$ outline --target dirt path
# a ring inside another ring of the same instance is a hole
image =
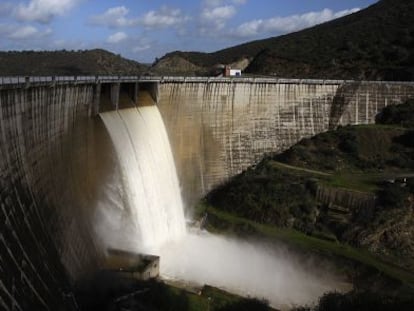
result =
[[[332,176],[332,174],[330,173],[314,170],[301,167],[293,166],[280,162],[272,160],[271,163],[276,166],[280,167],[294,170],[299,171],[301,171],[317,175],[324,176]]]

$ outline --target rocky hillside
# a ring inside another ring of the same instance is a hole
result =
[[[101,49],[77,51],[45,51],[37,52],[33,51],[11,52],[0,52],[0,72],[2,76],[13,75],[80,75],[99,74],[103,75],[108,74],[129,74],[134,75],[142,73],[147,70],[147,66],[134,61],[123,58],[120,56]]]
[[[161,58],[164,63],[166,59],[179,57],[197,66],[197,71],[189,70],[189,74],[211,72],[216,64],[228,64],[236,62],[242,59],[252,60],[244,72],[259,75],[274,75],[284,77],[307,78],[317,78],[403,80],[410,80],[414,79],[414,18],[414,0],[380,0],[379,2],[357,13],[301,31],[283,36],[250,42],[230,48],[211,53],[187,52],[172,52]],[[152,70],[162,72],[165,68],[160,67],[157,62]]]
[[[198,73],[201,75],[203,74],[205,70],[204,68],[194,64],[188,60],[177,55],[174,54],[169,57],[165,57],[158,61],[155,68],[151,68],[154,73],[158,73],[172,75],[192,75]]]

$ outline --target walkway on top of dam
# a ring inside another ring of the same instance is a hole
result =
[[[0,77],[0,88],[21,87],[60,84],[88,84],[111,83],[255,83],[278,84],[313,84],[332,85],[357,82],[357,83],[392,84],[413,84],[414,82],[380,81],[335,80],[323,79],[292,79],[273,77],[195,77],[173,76],[131,76],[109,75],[102,75],[88,76],[8,76]]]

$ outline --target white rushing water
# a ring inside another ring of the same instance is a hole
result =
[[[300,260],[282,248],[227,238],[203,232],[186,232],[183,206],[174,163],[166,131],[160,114],[156,106],[143,107],[116,111],[101,114],[115,147],[121,171],[121,178],[114,176],[106,191],[107,201],[114,209],[103,209],[103,219],[100,230],[110,246],[155,254],[161,257],[160,277],[198,285],[208,284],[222,288],[238,294],[267,299],[272,305],[280,307],[312,303],[325,292],[336,289],[339,283],[328,273],[316,268],[313,262]],[[126,209],[130,216],[126,220],[122,215]],[[119,179],[124,189],[118,188]],[[128,224],[132,222],[132,229]]]
[[[138,233],[135,241],[142,251],[153,252],[165,243],[172,240],[176,240],[185,234],[185,221],[179,185],[173,158],[167,134],[160,114],[156,106],[148,106],[103,113],[100,114],[110,135],[116,150],[119,164],[121,169],[122,181],[124,189],[124,201],[131,216],[133,225]]]
[[[346,284],[341,283],[331,274],[329,266],[312,258],[300,258],[284,248],[258,242],[246,241],[217,235],[203,231],[199,232],[189,232],[185,238],[170,244],[161,249],[161,276],[167,279],[187,283],[192,286],[200,286],[207,284],[244,296],[254,297],[267,300],[273,306],[283,310],[295,306],[312,304],[325,293],[333,290],[342,291],[347,288]]]

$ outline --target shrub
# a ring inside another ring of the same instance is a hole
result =
[[[398,183],[388,183],[390,184],[385,184],[382,189],[378,192],[378,198],[379,202],[383,207],[392,208],[400,208],[404,206],[405,200],[406,200],[408,196],[408,192],[407,187],[402,187],[402,185]]]
[[[394,141],[397,143],[409,148],[414,148],[414,130],[409,130],[411,131],[408,131],[402,135],[395,138]]]
[[[367,292],[351,292],[346,294],[334,293],[328,293],[321,297],[319,304],[314,310],[317,311],[347,311],[351,310],[356,311],[374,310],[379,311],[392,311],[396,310],[403,311],[414,310],[414,301],[411,299],[387,296],[375,293]]]
[[[414,178],[408,178],[407,181],[407,190],[412,194],[414,194]]]
[[[401,125],[407,127],[414,127],[414,99],[411,99],[400,105],[391,105],[384,108],[376,117],[376,124],[394,124]]]
[[[338,146],[340,150],[344,152],[352,155],[356,155],[358,152],[358,145],[357,138],[355,132],[347,130],[342,131],[338,132],[340,135],[340,140]]]
[[[271,310],[266,301],[255,299],[245,299],[236,303],[230,304],[218,309],[218,311],[264,311]]]

